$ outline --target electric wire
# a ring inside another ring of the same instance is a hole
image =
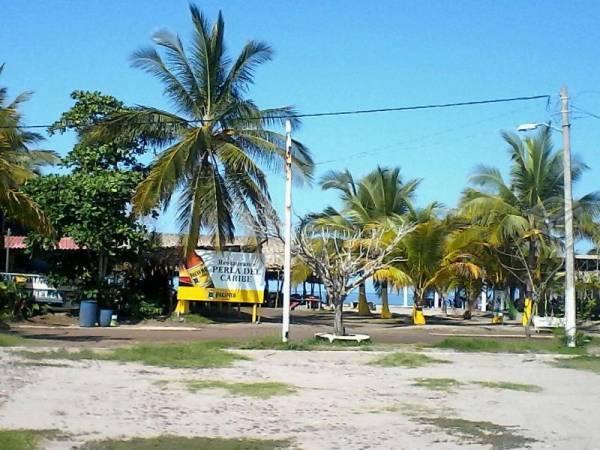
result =
[[[571,107],[582,113],[586,114],[589,116],[600,120],[600,115],[596,114],[578,107],[572,104]]]
[[[420,105],[404,106],[384,108],[364,109],[308,113],[304,113],[281,115],[277,115],[266,117],[270,120],[300,118],[311,118],[341,116],[380,113],[409,111],[450,108],[457,107],[504,103],[545,99],[549,103],[552,95],[545,94],[540,95],[490,99],[447,103],[439,103]],[[172,120],[156,121],[146,121],[136,122],[137,125],[166,124],[172,123],[175,124],[187,123],[187,124],[212,122],[210,120],[196,119],[179,121]],[[6,125],[0,126],[0,129],[22,129],[51,128],[54,124],[47,125],[38,124],[34,125]],[[263,120],[266,118],[258,116],[237,119],[242,121]]]

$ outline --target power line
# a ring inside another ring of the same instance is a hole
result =
[[[316,161],[314,166],[329,164],[335,162],[359,159],[370,156],[374,154],[378,154],[395,150],[411,150],[431,147],[432,143],[421,145],[406,145],[425,141],[432,138],[467,128],[467,124],[445,129],[435,133],[407,140],[404,140],[390,144],[348,154],[338,158]],[[507,112],[491,116],[472,122],[467,123],[470,127],[511,115],[523,111],[525,107],[520,107]],[[438,141],[432,145],[438,145],[442,142]],[[472,134],[467,137],[472,137]]]
[[[545,99],[550,102],[551,95],[538,95],[536,96],[518,97],[484,100],[449,103],[432,104],[411,106],[371,109],[316,113],[299,114],[290,116],[287,116],[294,118],[313,117],[336,116],[349,115],[364,114],[388,112],[395,112],[416,110],[429,109],[437,109],[455,107],[468,106],[497,103],[503,103],[521,101],[527,101],[539,99]],[[282,116],[273,118],[287,118]]]
[[[598,119],[600,119],[600,115],[587,111],[576,106],[572,104],[571,107],[576,110],[585,114],[586,114],[591,117]]]
[[[312,118],[380,113],[410,111],[432,109],[438,109],[489,104],[503,103],[544,99],[549,103],[552,96],[547,95],[540,95],[515,97],[446,103],[439,103],[420,105],[393,107],[386,108],[364,109],[310,113],[281,115],[269,116],[268,119]],[[136,122],[137,125],[164,124],[182,124],[205,123],[210,121],[199,119],[178,121],[172,120],[158,121],[148,121]],[[36,125],[6,126],[0,126],[0,129],[24,129],[49,128],[55,124],[45,125],[40,124]],[[263,117],[250,117],[236,120],[242,121],[263,120]]]

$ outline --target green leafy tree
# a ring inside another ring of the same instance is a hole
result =
[[[36,233],[31,233],[28,238],[30,247],[52,249],[62,236],[69,236],[81,247],[86,249],[86,258],[76,261],[64,261],[56,266],[58,271],[83,284],[86,289],[103,289],[105,278],[112,265],[130,257],[146,245],[147,240],[144,227],[139,224],[131,212],[130,200],[135,188],[143,176],[142,169],[135,157],[143,152],[143,144],[137,140],[121,137],[108,141],[93,139],[86,133],[90,125],[112,113],[126,109],[122,103],[113,97],[96,92],[75,91],[71,96],[76,104],[60,118],[50,129],[51,133],[73,130],[78,134],[78,140],[73,149],[63,160],[64,166],[71,169],[71,173],[63,175],[55,174],[39,177],[28,182],[25,189],[45,210],[55,229],[53,236],[49,237]]]
[[[51,226],[40,206],[21,190],[21,186],[38,175],[41,167],[59,162],[57,155],[51,151],[30,149],[44,140],[41,135],[22,128],[22,115],[19,109],[31,96],[31,92],[26,92],[19,95],[13,100],[9,102],[7,88],[1,86],[0,91],[0,209],[3,224],[6,217],[25,226],[46,234],[51,231]],[[4,68],[4,63],[0,67],[0,75]]]
[[[135,213],[146,214],[158,206],[167,207],[175,194],[179,194],[177,219],[181,229],[187,236],[184,248],[188,254],[196,247],[201,228],[210,232],[217,247],[233,240],[236,226],[241,224],[252,230],[264,229],[266,217],[276,217],[271,205],[264,168],[283,169],[285,136],[268,128],[275,125],[282,125],[286,117],[294,116],[295,110],[291,107],[260,109],[246,95],[253,82],[255,69],[272,58],[272,49],[268,44],[258,41],[248,41],[237,57],[232,58],[227,54],[224,41],[224,22],[221,12],[212,26],[196,6],[190,4],[193,32],[189,49],[185,49],[178,35],[163,30],[153,35],[154,47],[143,48],[132,54],[132,65],[156,77],[163,84],[165,95],[171,100],[175,112],[142,106],[112,114],[110,119],[96,128],[95,134],[102,136],[127,136],[145,139],[148,144],[162,150],[151,166],[146,177],[138,186],[133,199]],[[308,150],[298,142],[293,142],[293,164],[299,177],[311,177],[313,163]],[[298,126],[299,120],[292,118],[293,125]]]

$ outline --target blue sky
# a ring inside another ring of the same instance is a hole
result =
[[[306,119],[294,136],[310,146],[317,164],[317,178],[328,170],[348,168],[359,177],[379,165],[400,166],[404,178],[424,178],[416,199],[420,205],[437,200],[453,208],[474,167],[483,163],[506,169],[509,161],[499,131],[524,122],[558,121],[557,95],[561,85],[568,84],[575,105],[600,115],[600,54],[598,50],[600,1],[392,1],[320,1],[230,0],[226,2],[204,1],[198,4],[212,20],[220,8],[225,15],[227,45],[234,54],[248,38],[267,40],[276,50],[275,60],[259,69],[251,96],[262,108],[291,104],[306,112],[385,107],[544,94],[553,94],[549,108],[543,100],[528,102],[454,109]],[[159,83],[143,72],[129,67],[128,57],[138,47],[149,44],[152,32],[165,27],[179,32],[185,43],[192,30],[186,1],[132,0],[90,0],[84,1],[32,0],[3,3],[0,39],[4,46],[0,60],[7,63],[0,84],[8,86],[13,95],[26,89],[36,93],[24,109],[28,124],[50,123],[72,104],[68,94],[75,89],[98,90],[115,96],[129,104],[141,104],[169,108]],[[576,194],[600,189],[600,120],[576,113],[572,133],[573,149],[591,168],[574,190]],[[295,213],[300,215],[336,203],[336,196],[315,187],[294,189]],[[44,146],[65,153],[72,147],[74,137],[66,135],[49,138]],[[281,211],[283,202],[283,176],[271,175],[270,184],[274,203]],[[155,223],[161,231],[177,230],[170,211]]]

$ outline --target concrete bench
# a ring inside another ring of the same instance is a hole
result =
[[[532,321],[535,331],[538,332],[545,329],[562,328],[565,326],[565,318],[551,317],[533,316]]]
[[[370,340],[370,336],[363,334],[356,334],[346,335],[340,336],[329,333],[316,333],[315,336],[316,339],[321,339],[328,340],[331,344],[335,341],[357,342],[358,343],[365,342]]]

